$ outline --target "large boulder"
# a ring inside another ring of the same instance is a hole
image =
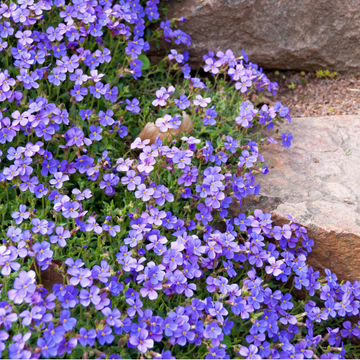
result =
[[[229,48],[233,50],[236,56],[241,55],[241,48],[246,51],[251,61],[257,63],[264,68],[279,69],[307,70],[312,71],[321,69],[338,70],[347,70],[360,69],[360,21],[359,2],[355,0],[288,0],[284,1],[274,0],[184,0],[180,1],[171,1],[167,17],[179,19],[183,15],[187,20],[183,23],[179,23],[180,28],[191,35],[193,44],[189,47],[192,65],[198,65],[202,60],[202,56],[209,50],[215,51],[220,50],[224,51]]]
[[[330,116],[314,118],[294,118],[291,125],[287,123],[280,125],[280,132],[293,133],[294,139],[292,146],[288,148],[272,144],[267,146],[263,153],[269,172],[266,176],[258,177],[261,188],[259,196],[247,197],[243,207],[248,210],[259,208],[272,213],[276,224],[282,224],[288,221],[287,213],[307,228],[309,237],[314,239],[315,245],[309,257],[310,264],[319,271],[327,268],[336,273],[341,280],[360,280],[360,122],[360,116]]]

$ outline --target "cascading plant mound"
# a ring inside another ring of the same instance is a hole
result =
[[[0,204],[2,244],[0,250],[1,291],[0,296],[0,351],[3,358],[205,358],[343,358],[346,350],[351,357],[356,349],[350,338],[359,337],[359,329],[344,317],[358,314],[360,291],[358,283],[339,283],[335,275],[328,270],[324,278],[307,264],[307,256],[314,244],[302,226],[293,219],[281,227],[272,223],[271,215],[259,209],[251,213],[241,207],[244,197],[260,192],[255,177],[268,173],[260,150],[263,145],[280,141],[286,147],[290,146],[293,135],[269,132],[278,121],[291,121],[289,109],[280,103],[271,106],[263,103],[261,93],[265,90],[275,95],[278,89],[255,64],[249,62],[245,52],[240,56],[230,51],[204,54],[205,64],[199,75],[190,70],[187,48],[191,37],[176,27],[185,19],[160,21],[160,1],[62,0],[19,0],[0,4]],[[144,53],[151,47],[163,47],[166,54],[163,60],[153,65]],[[303,301],[294,296],[294,289],[303,290]],[[151,124],[153,139],[144,135]]]

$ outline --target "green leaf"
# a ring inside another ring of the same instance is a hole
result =
[[[150,63],[149,59],[143,54],[139,55],[138,57],[143,63],[142,68],[141,66],[141,70],[145,70],[149,68],[151,64]]]
[[[226,335],[225,337],[224,335],[224,340],[221,342],[223,343],[229,347],[232,345],[230,337]]]

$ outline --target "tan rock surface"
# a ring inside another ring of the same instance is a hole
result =
[[[261,186],[260,195],[245,200],[244,207],[248,209],[260,208],[272,212],[277,222],[282,224],[287,218],[285,214],[289,214],[308,229],[309,236],[316,242],[313,251],[309,257],[310,264],[317,269],[322,270],[327,268],[337,273],[339,279],[360,280],[360,120],[360,116],[333,116],[314,118],[296,118],[292,120],[292,124],[285,123],[280,126],[280,132],[293,133],[294,139],[291,147],[287,149],[273,144],[267,146],[263,154],[270,172],[265,176],[257,177]]]

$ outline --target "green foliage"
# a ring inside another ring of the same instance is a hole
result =
[[[293,83],[289,85],[288,86],[288,87],[290,90],[294,90],[295,88],[295,84]]]
[[[332,79],[334,78],[338,75],[337,72],[331,72],[328,70],[320,70],[316,72],[316,76],[319,78],[323,79],[328,78]]]

